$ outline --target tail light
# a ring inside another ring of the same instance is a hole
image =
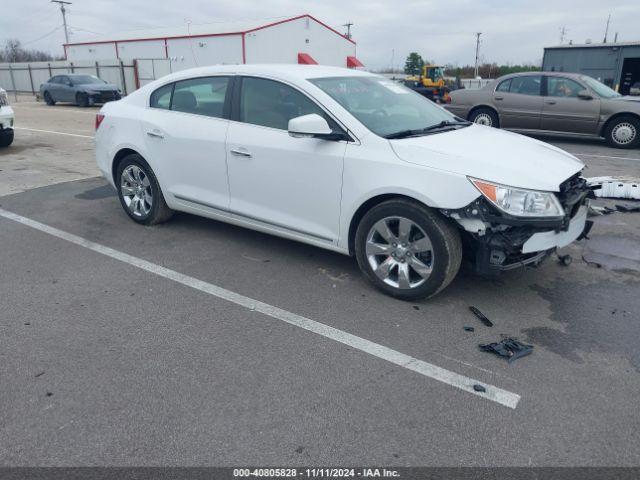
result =
[[[97,131],[105,117],[105,115],[98,113],[95,118],[95,130]]]

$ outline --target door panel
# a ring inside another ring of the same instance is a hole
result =
[[[229,208],[229,196],[225,142],[229,121],[222,118],[223,114],[229,77],[207,77],[177,82],[171,85],[161,87],[151,94],[150,107],[146,109],[142,127],[145,145],[153,160],[152,167],[157,174],[165,194],[180,200],[225,210]]]
[[[288,85],[272,80],[250,77],[244,77],[239,83],[233,108],[235,121],[231,122],[227,137],[230,195],[230,210],[235,214],[250,218],[329,242],[336,242],[338,238],[343,161],[347,143],[313,138],[294,138],[289,135],[287,129],[288,121],[298,116],[314,113],[324,117],[333,128],[337,127],[321,108],[303,93]]]
[[[584,86],[571,79],[553,76],[547,76],[547,94],[544,98],[541,127],[545,130],[589,134],[597,134],[600,109],[600,99],[594,98],[589,100],[578,98],[578,93],[583,90],[589,90]]]
[[[535,129],[539,129],[542,109],[542,97],[540,96],[542,80],[541,75],[534,75],[530,76],[521,76],[510,78],[509,91],[496,91],[493,96],[494,104],[498,111],[500,118],[500,126],[506,128]]]
[[[214,208],[227,209],[229,203],[225,143],[225,137],[229,124],[228,120],[205,117],[157,109],[147,109],[142,126],[142,132],[147,150],[151,156],[149,162],[156,173],[162,186],[165,196],[170,195],[180,200],[206,204]]]
[[[234,213],[328,241],[334,241],[338,239],[342,173],[346,143],[310,138],[292,138],[287,131],[243,123],[231,122],[227,138],[230,193],[230,210]]]

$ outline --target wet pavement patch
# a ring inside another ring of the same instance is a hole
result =
[[[549,286],[531,286],[541,297],[549,302],[551,311],[551,320],[557,323],[557,327],[549,326],[525,328],[521,331],[527,342],[533,343],[575,363],[583,363],[585,359],[583,355],[594,353],[612,354],[627,359],[640,373],[640,349],[638,349],[637,334],[640,313],[637,309],[637,293],[640,289],[640,282],[633,280],[625,282],[616,282],[610,281],[587,284],[569,281],[564,278],[558,278]]]
[[[604,234],[605,235],[593,235],[587,242],[583,251],[583,259],[588,263],[595,264],[608,270],[640,273],[640,250],[638,239],[630,235],[626,235]]]
[[[112,186],[108,184],[93,188],[85,191],[81,193],[75,195],[75,198],[87,200],[94,200],[107,198],[116,196],[116,193]]]

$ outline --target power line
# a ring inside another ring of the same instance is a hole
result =
[[[63,25],[59,25],[49,32],[33,40],[31,40],[27,42],[23,42],[22,44],[23,46],[31,44],[43,39],[51,35],[63,27]]]

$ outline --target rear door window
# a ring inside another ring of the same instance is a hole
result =
[[[229,83],[230,77],[210,77],[198,78],[176,82],[173,92],[171,103],[171,110],[176,111],[218,118],[223,118],[226,95]]]
[[[532,95],[536,96],[541,94],[542,76],[538,75],[534,76],[522,76],[511,78],[510,93],[514,93],[526,95]]]
[[[497,92],[509,92],[511,84],[511,79],[508,79],[500,83],[496,89]]]
[[[171,97],[173,90],[174,84],[169,84],[161,87],[157,89],[151,94],[150,101],[150,107],[155,108],[166,109],[170,109],[171,103]]]

